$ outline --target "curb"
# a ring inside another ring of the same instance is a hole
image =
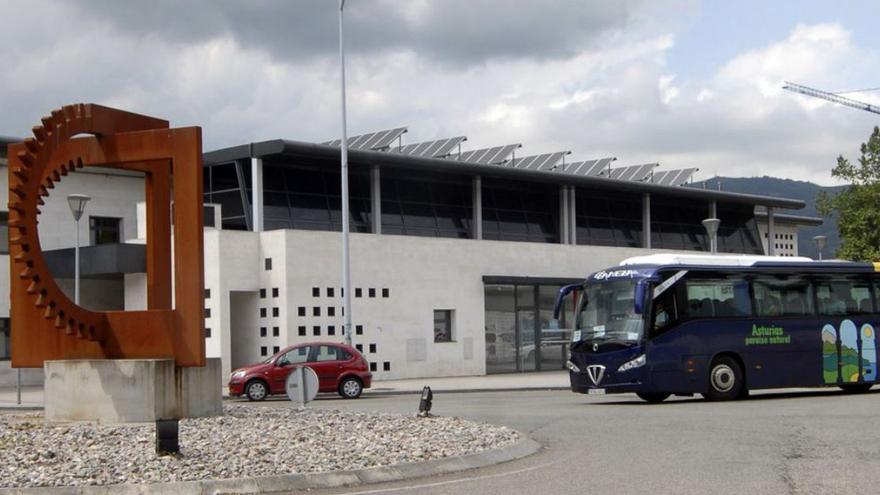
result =
[[[521,434],[522,439],[509,446],[463,456],[356,470],[316,473],[281,475],[252,478],[159,483],[151,484],[131,484],[96,486],[38,487],[26,488],[0,488],[0,495],[100,495],[183,494],[248,494],[288,492],[294,490],[320,489],[374,483],[397,481],[414,478],[447,474],[490,466],[530,456],[541,450],[541,444]]]
[[[568,391],[572,389],[569,385],[563,386],[545,386],[527,387],[505,388],[483,388],[461,389],[436,389],[432,388],[432,392],[437,393],[470,393],[493,392],[511,392],[534,391]],[[379,390],[365,389],[364,395],[398,395],[421,394],[421,390]]]

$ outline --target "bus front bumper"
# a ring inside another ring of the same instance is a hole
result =
[[[629,381],[621,383],[607,382],[597,385],[593,384],[587,373],[570,371],[570,382],[572,392],[585,394],[598,393],[601,389],[602,393],[609,394],[620,393],[639,392],[644,390],[644,386],[640,380]]]

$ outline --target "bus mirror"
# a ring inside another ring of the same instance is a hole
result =
[[[635,286],[634,291],[634,312],[637,314],[643,314],[645,309],[645,304],[647,288],[647,284],[643,281],[639,281]]]
[[[563,305],[563,302],[566,296],[572,292],[581,288],[583,286],[579,284],[573,284],[562,287],[558,292],[556,300],[554,305],[553,312],[553,319],[559,320],[560,316],[560,312]]]

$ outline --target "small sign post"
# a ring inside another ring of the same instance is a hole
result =
[[[316,397],[319,387],[318,382],[318,378],[314,370],[306,366],[298,366],[291,371],[286,380],[286,389],[289,399],[301,407],[312,401]]]

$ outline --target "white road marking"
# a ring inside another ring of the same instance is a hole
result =
[[[407,490],[430,488],[435,487],[459,483],[495,478],[505,476],[515,475],[547,467],[562,461],[555,461],[540,465],[507,472],[481,476],[439,482],[411,485],[403,487],[370,490],[355,492],[346,492],[347,495],[364,495],[395,492]]]

